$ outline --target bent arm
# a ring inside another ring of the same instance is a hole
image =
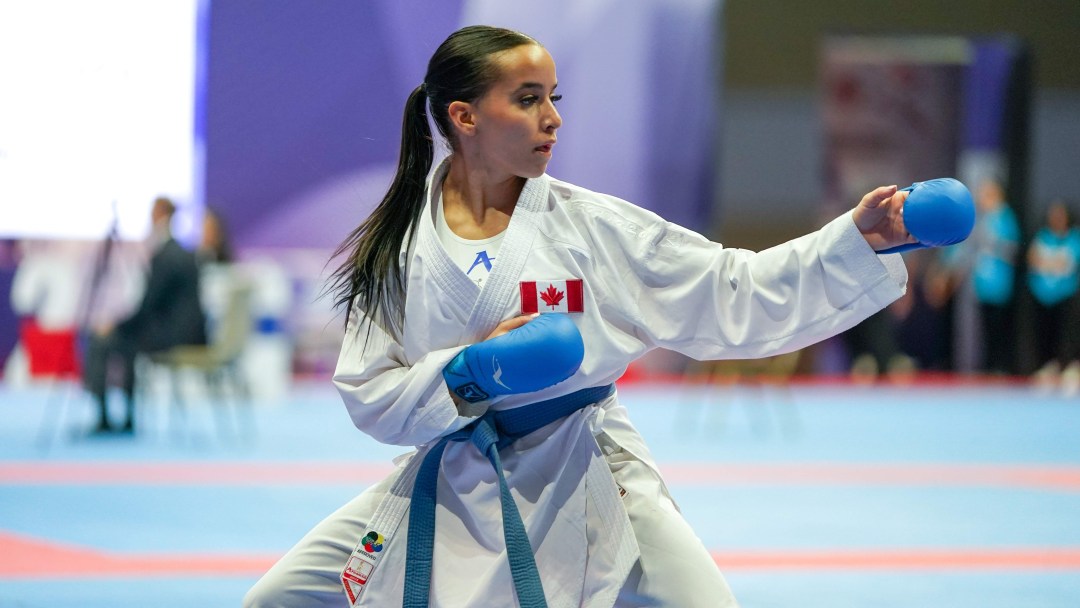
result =
[[[399,445],[421,445],[462,428],[475,418],[461,415],[450,394],[442,375],[443,368],[464,346],[432,351],[410,365],[405,359],[403,349],[390,335],[353,307],[350,312],[345,336],[333,380],[355,425],[380,442]]]

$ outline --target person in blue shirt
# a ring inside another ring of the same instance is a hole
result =
[[[1020,228],[1015,214],[1006,201],[1002,184],[993,180],[987,180],[980,185],[976,198],[977,218],[971,241],[975,252],[972,280],[982,319],[984,354],[983,370],[995,374],[1006,374],[1012,371],[1014,335],[1010,308],[1014,295],[1015,269],[1020,240]]]
[[[1028,275],[1028,287],[1034,299],[1035,331],[1037,351],[1041,368],[1036,375],[1036,380],[1043,383],[1052,381],[1066,365],[1078,358],[1075,337],[1072,333],[1075,297],[1080,287],[1080,229],[1072,225],[1069,209],[1063,200],[1055,200],[1047,208],[1045,225],[1039,229],[1027,251]],[[1080,373],[1080,363],[1075,366]]]

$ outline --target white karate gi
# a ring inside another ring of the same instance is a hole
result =
[[[445,162],[428,182],[428,198],[411,251],[401,253],[408,279],[403,339],[397,340],[352,310],[334,380],[357,427],[382,442],[418,446],[421,458],[429,444],[475,420],[458,412],[440,372],[463,347],[484,339],[498,323],[521,313],[520,282],[583,279],[583,313],[571,313],[584,338],[585,358],[571,379],[537,393],[499,397],[489,407],[512,408],[616,381],[631,363],[652,348],[665,347],[699,359],[754,358],[796,350],[848,329],[904,294],[908,274],[899,255],[875,255],[846,213],[815,233],[758,253],[725,248],[629,203],[544,176],[527,181],[513,213],[496,265],[482,291],[450,261],[435,232],[432,207],[449,164]],[[732,606],[736,603],[708,552],[679,515],[642,439],[615,395],[518,440],[500,453],[507,479],[527,528],[549,606]],[[439,478],[431,606],[515,606],[504,543],[496,477],[491,465],[470,443],[449,443]],[[407,506],[416,456],[401,461],[396,472],[323,521],[279,562],[248,595],[249,605],[348,605],[338,577],[352,549],[373,523],[378,505]],[[357,606],[401,606],[408,515],[379,520],[386,541]]]

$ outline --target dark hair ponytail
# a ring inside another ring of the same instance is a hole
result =
[[[399,329],[400,315],[386,315],[387,311],[395,311],[399,308],[396,304],[404,300],[405,290],[400,258],[401,246],[410,228],[415,225],[422,209],[426,177],[433,160],[433,143],[425,109],[427,99],[424,84],[414,89],[407,100],[403,121],[400,156],[394,179],[386,195],[374,210],[337,248],[333,257],[348,253],[348,257],[333,274],[330,289],[335,295],[334,306],[347,310],[356,298],[366,313],[388,330]]]
[[[334,295],[334,306],[347,310],[355,304],[376,323],[392,334],[399,335],[404,322],[405,279],[400,260],[401,249],[410,247],[424,202],[425,182],[434,157],[433,138],[427,119],[427,105],[430,101],[432,120],[453,148],[455,141],[447,109],[453,101],[471,102],[481,97],[499,77],[498,69],[491,60],[491,55],[526,44],[539,44],[532,38],[514,31],[486,26],[470,26],[457,31],[444,41],[430,59],[424,83],[412,91],[405,106],[399,162],[392,185],[378,206],[345,240],[333,255],[349,254],[332,276],[329,289]],[[411,242],[404,243],[407,233]]]

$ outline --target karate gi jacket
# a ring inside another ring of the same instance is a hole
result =
[[[396,338],[353,306],[334,380],[356,427],[383,443],[418,446],[415,456],[399,460],[394,487],[371,522],[384,542],[357,606],[401,605],[409,497],[417,463],[436,440],[469,424],[479,412],[459,412],[441,375],[442,369],[461,349],[486,337],[498,323],[522,313],[528,289],[581,279],[580,312],[569,312],[584,338],[585,354],[580,368],[572,378],[540,392],[500,397],[481,405],[497,409],[513,408],[616,381],[633,361],[658,346],[701,359],[747,359],[794,351],[844,331],[899,298],[906,290],[907,272],[899,255],[877,255],[858,231],[849,212],[813,233],[758,253],[724,247],[628,202],[545,176],[527,180],[512,215],[493,270],[481,290],[451,260],[438,241],[433,218],[448,160],[428,178],[427,198],[411,247],[400,254],[407,287],[403,332]],[[655,461],[615,395],[516,441],[501,452],[506,477],[528,531],[549,606],[611,606],[639,554],[636,541],[599,443],[614,443],[655,469]],[[510,604],[513,591],[503,536],[496,477],[491,465],[470,443],[449,443],[440,472],[431,602],[435,606],[484,606]],[[538,302],[540,311],[565,307],[556,290]]]

